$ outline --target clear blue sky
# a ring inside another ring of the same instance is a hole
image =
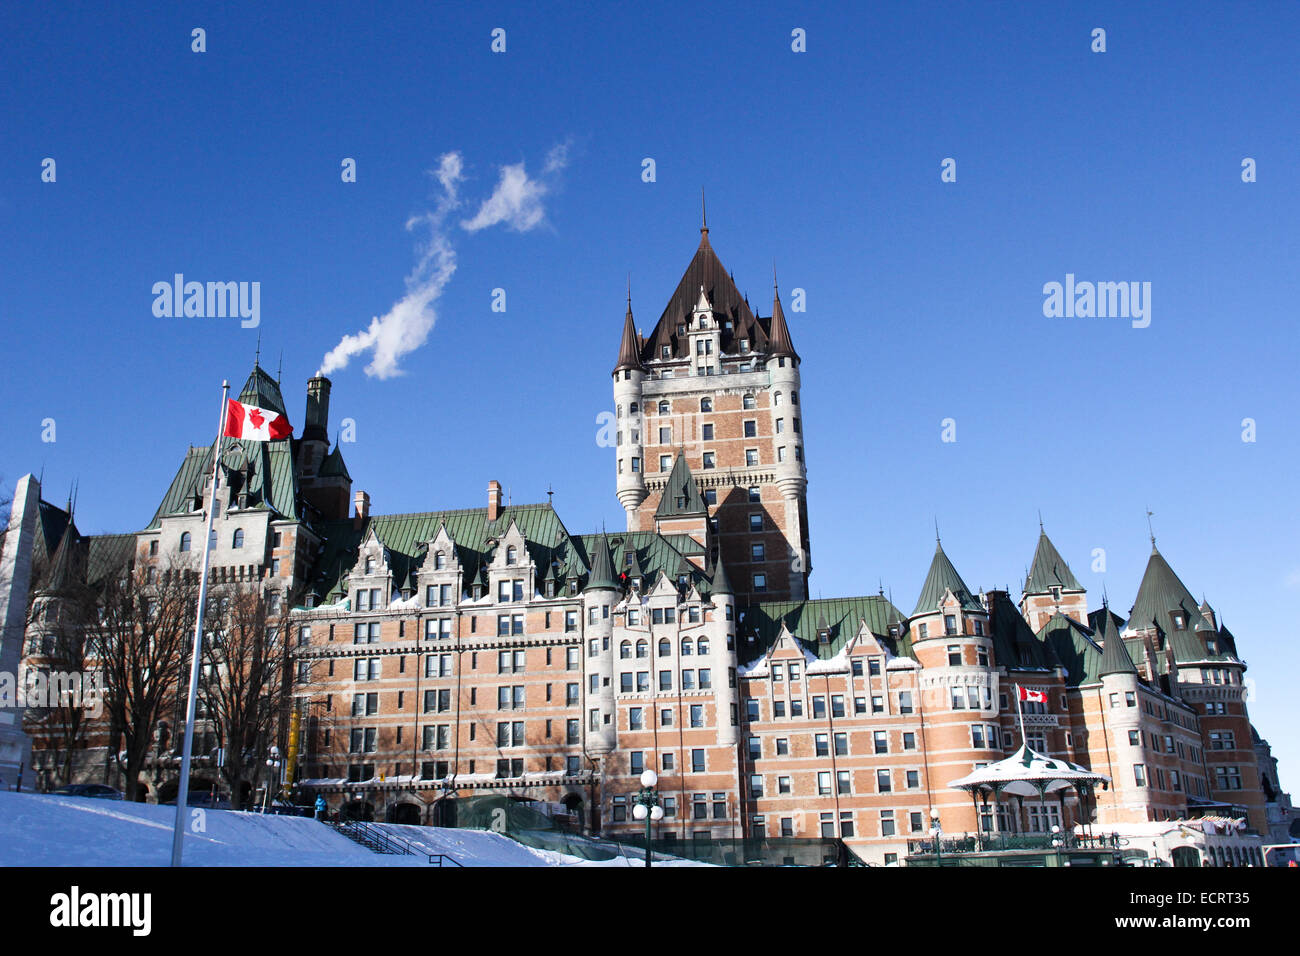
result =
[[[96,4],[22,3],[1,13],[0,309],[6,333],[0,463],[4,484],[43,467],[50,500],[80,478],[79,526],[86,532],[134,530],[146,524],[189,444],[211,440],[222,377],[239,387],[251,367],[258,332],[229,319],[154,317],[152,285],[182,271],[189,279],[260,281],[263,365],[275,369],[280,352],[292,423],[301,428],[305,382],[333,346],[402,299],[426,229],[405,224],[436,209],[442,189],[430,173],[449,152],[461,155],[460,208],[444,220],[457,265],[432,305],[438,322],[393,378],[367,377],[364,355],[334,373],[332,419],[355,418],[358,440],[344,449],[353,477],[381,513],[476,506],[495,477],[520,501],[544,501],[548,483],[571,531],[619,524],[611,450],[596,446],[596,415],[611,406],[610,381],[630,271],[636,320],[648,333],[694,250],[703,186],[715,250],[765,314],[774,258],[784,287],[806,289],[808,312],[788,314],[803,365],[814,592],[827,597],[886,589],[909,611],[929,566],[936,515],[950,556],[972,587],[1018,586],[1034,550],[1038,514],[1098,606],[1104,585],[1119,611],[1130,607],[1149,551],[1145,510],[1151,508],[1161,549],[1196,596],[1206,595],[1236,634],[1257,685],[1254,720],[1283,758],[1283,784],[1300,792],[1292,676],[1300,671],[1293,609],[1300,596],[1295,365],[1300,158],[1296,4],[1046,5],[675,6],[390,4],[379,14],[346,3],[277,8],[163,4],[110,13]],[[1042,286],[1066,277],[1152,283],[1151,327],[1120,319],[1044,318]],[[501,166],[521,164],[539,190],[533,229],[461,227],[498,185]],[[357,159],[358,182],[340,182],[342,158]],[[1092,28],[1107,29],[1107,53],[1090,52]],[[957,183],[939,182],[944,157],[957,159]],[[1258,161],[1258,183],[1241,182],[1242,158]],[[191,53],[191,28],[207,30],[207,52]],[[489,51],[493,27],[506,29],[506,53]],[[956,419],[957,442],[940,442],[940,421]],[[1090,571],[1091,550],[1106,548],[1107,572]],[[793,28],[807,30],[807,53],[791,52]],[[568,146],[561,168],[543,172],[555,146]],[[40,182],[43,158],[56,159],[57,182]],[[1241,441],[1243,417],[1257,421],[1257,442]],[[657,182],[641,182],[643,158],[655,158]],[[490,310],[496,287],[507,290],[507,312]],[[56,442],[41,442],[44,418],[56,420]]]

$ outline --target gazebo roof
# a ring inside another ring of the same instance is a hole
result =
[[[1011,756],[975,771],[950,783],[950,787],[970,792],[983,789],[1029,796],[1076,786],[1090,786],[1109,781],[1108,777],[1064,760],[1043,755],[1022,744],[1021,748]]]

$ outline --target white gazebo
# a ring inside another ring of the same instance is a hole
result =
[[[1108,788],[1110,778],[1068,761],[1043,755],[1023,744],[1015,754],[951,782],[948,786],[969,792],[975,805],[978,821],[981,799],[987,808],[989,794],[993,797],[995,808],[1000,807],[1000,800],[1003,794],[1017,797],[1023,810],[1023,798],[1037,796],[1046,819],[1046,798],[1050,794],[1060,800],[1062,829],[1066,831],[1065,795],[1072,791],[1078,796],[1080,824],[1087,827],[1086,800],[1092,796],[1095,808],[1095,789],[1098,784]]]

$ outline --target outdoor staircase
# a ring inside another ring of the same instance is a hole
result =
[[[406,855],[427,857],[429,864],[440,867],[447,866],[463,867],[460,863],[449,855],[440,853],[429,853],[426,849],[370,823],[359,821],[324,821],[327,825],[343,836],[377,854],[392,855]]]

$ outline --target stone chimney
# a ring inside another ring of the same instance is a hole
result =
[[[318,375],[309,380],[307,386],[307,397],[304,427],[302,435],[303,440],[314,440],[328,443],[328,423],[331,383],[329,379]]]
[[[364,491],[357,491],[354,495],[354,528],[360,528],[369,514],[370,504],[370,499],[368,493]]]
[[[488,501],[487,520],[494,521],[498,519],[502,512],[502,487],[499,481],[493,480],[489,482],[488,491]]]

